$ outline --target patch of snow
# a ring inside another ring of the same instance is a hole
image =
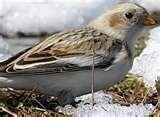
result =
[[[0,62],[10,57],[9,49],[8,44],[4,41],[2,37],[0,35]]]
[[[58,107],[58,110],[67,114],[74,114],[75,116],[76,117],[140,117],[149,116],[149,115],[153,110],[154,108],[155,107],[150,104],[145,105],[141,104],[137,105],[123,106],[118,105],[120,104],[114,104],[113,105],[111,96],[110,96],[106,94],[102,91],[101,91],[94,93],[95,99],[95,104],[92,110],[91,99],[91,94],[85,95],[77,98],[77,100],[82,100],[82,101],[78,106],[77,108],[72,107],[71,105],[66,105],[63,109],[62,107]]]
[[[144,80],[148,85],[153,87],[155,84],[155,80],[157,80],[157,77],[160,76],[160,27],[158,27],[152,30],[151,31],[150,39],[147,41],[147,45],[145,49],[143,51],[139,57],[135,58],[132,70],[130,71],[133,73],[135,73],[139,75],[143,76]]]
[[[50,34],[59,31],[84,25],[99,15],[106,9],[120,1],[124,1],[129,2],[126,0],[74,0],[22,0],[0,0],[0,33],[10,36],[16,36],[17,32],[21,32],[27,35],[31,34],[34,35],[38,35],[42,33],[48,33]],[[160,10],[159,6],[160,0],[128,0],[140,4],[149,10]]]
[[[91,20],[98,16],[101,12],[108,8],[115,3],[116,3],[117,0],[22,0],[1,0],[0,13],[0,32],[3,34],[11,36],[16,36],[17,32],[21,32],[27,34],[33,34],[37,35],[43,32],[44,33],[51,33],[71,28],[81,26],[86,24]]]

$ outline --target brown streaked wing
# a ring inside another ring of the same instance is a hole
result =
[[[93,43],[95,51],[106,51],[102,54],[106,53],[106,57],[112,44],[112,40],[108,38],[110,37],[109,36],[105,34],[93,29],[93,28],[86,27],[84,28],[72,30],[68,32],[63,32],[55,34],[52,36],[34,46],[30,49],[23,53],[14,60],[7,64],[8,68],[9,69],[5,68],[8,70],[11,68],[12,68],[12,72],[26,69],[33,68],[36,66],[40,66],[42,67],[48,64],[56,62],[56,60],[66,58],[72,57],[79,56],[83,55],[88,56],[92,55]]]

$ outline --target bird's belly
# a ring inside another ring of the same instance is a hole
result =
[[[17,75],[13,77],[11,76],[6,79],[3,78],[1,82],[1,78],[0,80],[0,87],[12,87],[16,89],[30,89],[30,90],[36,87],[40,91],[47,94],[51,95],[55,95],[55,96],[59,95],[60,92],[64,90],[65,91],[71,92],[73,95],[73,96],[77,96],[92,92],[91,91],[91,87],[92,71],[90,70],[81,70],[83,71],[68,72],[53,74],[35,75],[29,76],[31,75],[22,76]],[[125,76],[128,72],[132,66],[132,60],[124,60],[126,61],[122,61],[111,67],[108,71],[104,71],[104,69],[95,69],[94,89],[94,91],[96,91],[101,90],[114,84],[118,82],[119,81],[123,80]]]
[[[92,71],[91,70],[87,70],[83,71],[79,71],[66,73],[54,74],[47,76],[43,76],[37,79],[40,86],[47,90],[44,91],[48,93],[48,94],[52,93],[55,95],[59,93],[60,91],[65,90],[70,92],[71,91],[74,96],[77,96],[92,92],[91,91],[91,87]],[[114,84],[118,82],[119,81],[123,80],[125,76],[128,72],[132,66],[132,61],[126,61],[122,62],[113,66],[110,70],[106,71],[103,70],[105,69],[95,69],[94,89],[94,91],[96,91],[101,90]]]

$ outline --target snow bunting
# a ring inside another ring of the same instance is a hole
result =
[[[0,63],[0,87],[11,87],[17,89],[25,89],[30,90],[36,87],[38,91],[45,93],[50,95],[57,96],[61,105],[64,105],[72,102],[75,97],[91,92],[91,74],[93,54],[94,49],[95,83],[94,89],[97,91],[105,88],[114,84],[123,79],[132,66],[133,60],[133,50],[135,42],[137,37],[143,30],[147,26],[155,26],[157,23],[155,19],[142,7],[136,4],[130,3],[123,3],[117,5],[112,8],[84,27],[63,32],[60,32],[55,34],[34,46],[23,51],[5,61]]]

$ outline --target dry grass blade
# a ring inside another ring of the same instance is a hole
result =
[[[52,97],[54,96],[47,96],[39,93],[33,92],[35,91],[35,87],[32,91],[27,91],[21,90],[23,91],[17,90],[11,90],[11,91],[7,89],[0,89],[0,105],[1,107],[0,116],[12,116],[16,117],[16,113],[18,117],[54,117],[74,117],[71,115],[65,115],[61,113],[59,113],[55,111],[55,106],[56,108],[57,104],[55,104],[55,98]]]
[[[157,105],[159,105],[158,102],[155,108],[151,114],[150,113],[150,117],[160,117],[160,107]]]
[[[10,111],[10,110],[3,107],[0,107],[1,110],[5,112],[14,117],[18,117],[19,116],[15,113]]]
[[[23,101],[24,102],[36,91],[37,87],[35,86],[29,93]]]
[[[119,103],[123,105],[137,104],[142,103],[152,103],[154,106],[157,102],[157,94],[156,94],[151,90],[147,87],[145,85],[143,81],[138,79],[139,76],[134,75],[132,74],[128,74],[126,77],[126,79],[124,81],[117,84],[112,87],[108,88],[106,93],[111,94],[113,98],[113,100],[115,103]]]
[[[91,51],[93,51],[92,64],[92,75],[91,86],[92,100],[92,110],[94,106],[94,82],[95,74],[95,70],[94,66],[95,68],[94,64],[95,66],[94,59],[95,53],[94,40],[93,43],[93,50]]]

